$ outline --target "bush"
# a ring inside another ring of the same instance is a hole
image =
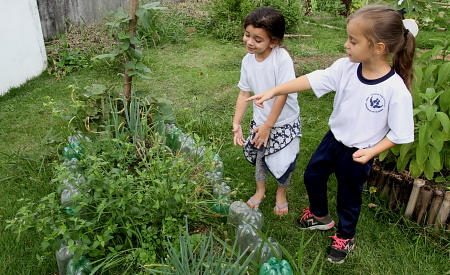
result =
[[[248,13],[258,7],[265,6],[270,6],[280,11],[284,15],[286,22],[286,33],[298,31],[298,23],[302,16],[301,8],[299,2],[294,0],[275,0],[271,1],[265,0],[213,0],[210,12],[210,20],[209,24],[212,35],[220,39],[231,40],[240,39],[243,34],[243,22]]]
[[[438,181],[450,181],[449,175],[450,163],[450,90],[449,86],[450,82],[450,62],[444,58],[449,55],[450,42],[440,39],[433,39],[437,44],[434,49],[426,52],[418,59],[415,68],[415,79],[412,86],[413,88],[412,92],[414,104],[415,134],[415,141],[407,144],[398,145],[380,155],[380,160],[389,161],[389,152],[391,152],[393,157],[391,160],[395,161],[399,172],[405,169],[409,170],[412,177],[417,178],[423,175],[429,180],[435,179]]]

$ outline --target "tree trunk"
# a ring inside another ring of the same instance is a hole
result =
[[[136,12],[138,5],[139,0],[130,0],[130,9],[129,14],[131,19],[129,23],[129,32],[132,37],[136,37],[136,24],[137,26]],[[131,97],[132,77],[127,74],[127,72],[131,70],[126,68],[125,69],[124,78],[124,82],[123,93],[124,91],[125,98],[129,99]],[[131,60],[128,57],[125,62],[125,63]],[[134,48],[133,44],[129,45]]]
[[[340,13],[340,15],[347,17],[350,15],[350,11],[352,2],[352,0],[341,0],[341,3],[345,6],[345,10]]]

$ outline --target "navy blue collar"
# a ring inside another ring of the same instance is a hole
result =
[[[380,83],[386,80],[395,74],[395,72],[393,68],[391,66],[391,70],[385,75],[380,78],[371,80],[364,78],[362,74],[362,64],[361,62],[358,66],[357,71],[357,75],[359,80],[363,83],[369,85],[375,85]]]

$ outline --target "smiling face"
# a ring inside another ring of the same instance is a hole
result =
[[[361,24],[363,23],[361,19],[357,18],[358,19],[353,19],[348,22],[347,27],[347,32],[348,38],[344,45],[349,57],[350,61],[356,63],[362,63],[370,61],[373,56],[374,52],[374,47],[370,44],[368,40],[363,34],[361,28]]]
[[[273,41],[269,36],[266,30],[262,28],[254,28],[253,25],[248,25],[245,29],[244,38],[243,36],[243,41],[246,47],[248,53],[256,55],[256,59],[260,62],[264,60],[270,55],[272,48],[277,45],[276,41]]]

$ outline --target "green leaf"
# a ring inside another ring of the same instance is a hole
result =
[[[141,60],[143,55],[142,51],[135,49],[131,47],[130,47],[127,52],[129,55],[131,59],[136,60]]]
[[[443,112],[438,112],[437,111],[436,116],[439,120],[440,121],[445,132],[449,132],[450,128],[450,120],[447,114]]]
[[[430,161],[426,161],[425,164],[424,173],[425,177],[429,180],[432,180],[434,175],[435,170],[433,166]]]
[[[444,141],[444,137],[443,133],[439,130],[435,129],[433,129],[432,134],[433,146],[440,152],[443,148]]]
[[[404,159],[407,154],[408,154],[410,150],[413,145],[413,142],[410,142],[412,143],[402,144],[400,146],[400,152],[399,150],[400,155],[400,159]]]
[[[429,156],[429,161],[433,168],[437,171],[441,170],[441,157],[438,150],[434,147],[430,147]]]
[[[437,111],[437,106],[435,105],[427,105],[426,108],[426,116],[428,121],[430,121],[434,118]]]
[[[400,154],[400,145],[397,145],[393,147],[392,146],[391,150],[394,155],[397,156]]]
[[[419,147],[423,147],[428,144],[428,141],[431,135],[431,132],[428,126],[428,124],[423,124],[425,125],[420,126],[419,131]]]
[[[125,63],[124,66],[124,67],[128,69],[133,70],[136,68],[136,62],[134,61],[129,61]]]
[[[382,161],[385,159],[388,154],[389,154],[390,150],[387,150],[383,151],[383,152],[379,154],[379,160]]]
[[[440,110],[445,112],[446,111],[450,109],[450,88],[446,88],[448,89],[439,97],[439,102]]]
[[[443,48],[444,49],[445,48],[441,45],[435,45],[433,49],[431,51],[432,56],[434,56],[441,52]]]
[[[47,241],[43,241],[41,244],[42,250],[46,250],[47,248],[48,246],[49,248],[50,243]]]
[[[444,81],[449,81],[450,63],[450,62],[445,62],[441,67],[438,74],[438,80],[436,83],[436,85],[440,85],[444,83]]]
[[[416,156],[417,162],[419,165],[425,163],[425,162],[428,158],[429,154],[430,146],[428,143],[426,145],[422,147],[420,146],[417,147],[416,152]]]
[[[403,171],[410,160],[412,154],[410,153],[405,156],[400,158],[399,157],[396,164],[397,166],[397,171],[399,172]]]
[[[431,77],[432,76],[434,71],[437,67],[437,65],[431,65],[427,67],[424,74],[423,81],[424,82],[428,82],[426,81],[432,80]]]
[[[423,171],[418,164],[416,160],[417,159],[412,159],[409,166],[409,170],[413,178],[418,178],[422,175]]]

